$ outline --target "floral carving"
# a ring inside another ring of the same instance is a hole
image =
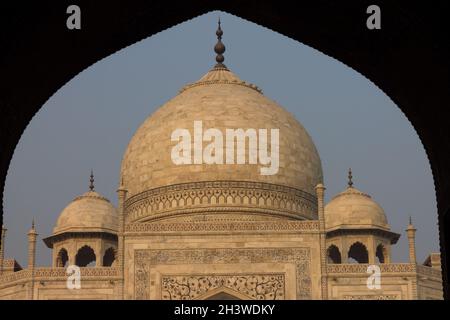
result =
[[[204,249],[173,249],[159,250],[143,249],[134,251],[135,259],[135,299],[149,299],[150,295],[150,285],[149,281],[151,268],[159,265],[194,264],[241,264],[262,263],[281,262],[294,264],[296,271],[296,299],[311,299],[310,257],[310,248],[206,248]]]
[[[284,274],[275,274],[249,275],[244,274],[240,275],[191,275],[187,276],[183,275],[162,276],[162,300],[187,300],[194,299],[212,290],[219,288],[228,288],[243,294],[251,298],[261,300],[273,300],[284,299],[284,283],[285,279]]]

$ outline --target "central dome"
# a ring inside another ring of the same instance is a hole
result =
[[[125,208],[127,221],[143,221],[173,217],[184,219],[191,217],[205,219],[211,216],[215,219],[244,219],[244,214],[250,219],[284,218],[295,219],[317,219],[316,185],[322,182],[322,171],[320,158],[311,138],[301,124],[288,112],[272,100],[264,96],[258,87],[241,80],[223,64],[225,47],[221,41],[222,33],[220,25],[217,31],[218,41],[215,47],[217,65],[199,80],[182,88],[179,94],[162,106],[141,125],[131,140],[123,157],[121,169],[121,189],[128,190]],[[240,132],[239,138],[228,134]],[[236,148],[239,143],[245,148]]]
[[[258,88],[241,80],[226,68],[214,68],[198,81],[183,88],[178,95],[162,106],[141,125],[129,143],[122,162],[121,175],[124,186],[128,191],[128,196],[131,197],[147,190],[169,185],[202,181],[245,181],[262,182],[291,187],[314,195],[314,188],[322,179],[322,170],[319,156],[312,140],[301,124],[288,112],[275,102],[264,96]],[[260,175],[260,164],[204,164],[176,165],[171,158],[172,148],[177,144],[171,140],[172,132],[178,129],[188,129],[192,134],[194,121],[202,121],[203,129],[215,128],[223,132],[228,129],[279,129],[279,171],[273,175]]]

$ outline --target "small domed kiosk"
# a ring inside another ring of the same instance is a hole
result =
[[[45,238],[44,241],[48,247],[53,249],[53,265],[56,267],[62,267],[68,264],[74,264],[80,266],[110,266],[114,263],[117,244],[118,216],[116,209],[109,200],[94,190],[94,179],[92,171],[91,173],[89,191],[77,197],[63,209],[54,227],[52,236]]]
[[[328,257],[328,263],[347,263],[351,262],[362,263],[386,263],[390,261],[390,246],[398,241],[400,235],[391,231],[384,211],[379,204],[372,199],[370,195],[360,191],[353,186],[352,173],[350,168],[348,178],[348,187],[342,192],[333,197],[331,201],[325,206],[325,226],[327,235]]]

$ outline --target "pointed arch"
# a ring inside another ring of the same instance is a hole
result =
[[[58,253],[56,259],[56,267],[65,267],[67,264],[69,259],[68,255],[68,251],[64,248],[61,248]]]
[[[386,263],[387,255],[387,251],[386,247],[382,244],[379,244],[376,248],[376,252],[375,254],[377,259],[379,263]]]
[[[78,251],[75,258],[75,264],[80,267],[91,267],[95,266],[96,258],[95,252],[94,251],[90,246],[86,245],[82,247],[78,250]]]
[[[114,262],[116,258],[116,251],[112,246],[105,251],[103,258],[103,266],[110,267]]]
[[[368,251],[366,246],[362,243],[358,241],[354,243],[353,243],[350,248],[348,252],[348,258],[350,263],[368,263]]]
[[[341,254],[339,248],[335,245],[330,245],[327,250],[327,259],[328,263],[333,264],[338,264],[342,263],[342,259]]]

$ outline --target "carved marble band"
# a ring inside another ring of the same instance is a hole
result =
[[[164,218],[182,214],[192,214],[208,212],[233,212],[256,213],[295,219],[317,219],[317,198],[309,193],[290,187],[258,182],[236,181],[211,181],[180,184],[152,189],[133,196],[125,201],[125,208],[127,223],[141,221]]]
[[[291,231],[296,234],[301,233],[317,233],[319,229],[318,221],[305,221],[278,221],[262,222],[258,221],[248,222],[213,222],[215,223],[207,222],[169,223],[134,223],[126,225],[125,232],[135,235],[143,234],[152,232],[159,233],[175,233],[179,234],[179,232],[212,233],[216,234],[222,232],[228,234],[232,232],[238,233],[243,232],[247,234],[252,231],[261,232],[267,232],[282,231],[287,232]]]

